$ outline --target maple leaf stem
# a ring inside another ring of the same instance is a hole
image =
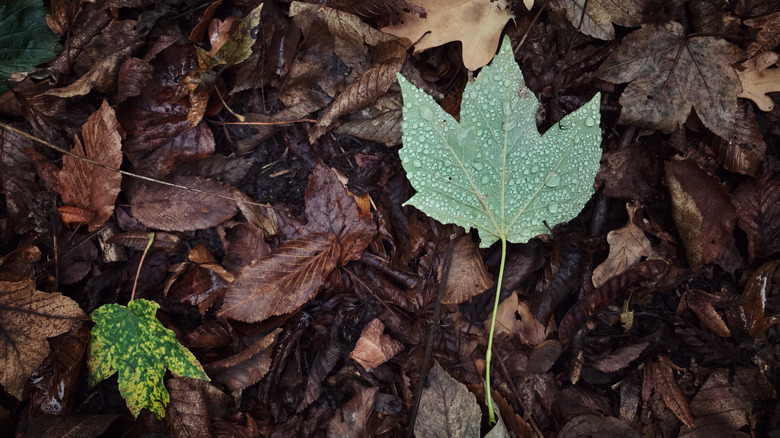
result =
[[[136,290],[138,278],[139,278],[141,268],[148,252],[153,243],[155,236],[155,232],[149,232],[149,240],[140,260],[136,275],[134,281],[131,293],[130,301],[133,301]]]
[[[506,236],[502,235],[501,240],[502,248],[500,265],[497,282],[490,329],[488,339],[488,345],[486,353],[486,396],[490,425],[495,424],[495,415],[492,400],[490,378],[490,371],[492,355],[492,348],[496,322],[497,314],[500,298],[503,275],[505,264],[507,243]]]

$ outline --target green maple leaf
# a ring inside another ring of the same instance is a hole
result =
[[[159,305],[148,300],[138,299],[129,302],[127,306],[115,304],[107,304],[94,311],[91,316],[95,323],[91,331],[88,365],[90,370],[89,385],[94,385],[116,373],[119,374],[118,387],[132,414],[137,417],[142,408],[146,408],[155,413],[159,418],[163,418],[169,397],[163,381],[166,368],[178,375],[206,380],[210,380],[193,354],[177,341],[173,332],[162,325],[155,315]]]
[[[0,95],[9,89],[5,81],[15,72],[26,72],[37,65],[54,58],[59,53],[60,49],[57,43],[59,37],[50,30],[46,22],[45,14],[42,0],[14,0],[10,1],[0,2]]]
[[[546,232],[545,219],[551,226],[574,218],[593,194],[593,182],[599,166],[601,133],[598,95],[578,110],[565,117],[542,136],[536,129],[535,117],[538,101],[524,83],[519,67],[515,62],[509,40],[505,39],[501,49],[490,66],[484,67],[477,79],[466,87],[463,94],[460,124],[440,108],[431,97],[399,76],[403,97],[403,147],[399,153],[408,177],[417,192],[408,202],[437,220],[479,230],[482,247],[488,247],[501,238],[519,243]]]
[[[547,231],[544,221],[552,225],[575,218],[593,194],[593,182],[599,166],[601,136],[598,94],[581,108],[568,115],[542,135],[536,130],[535,115],[539,102],[524,84],[521,72],[515,61],[509,39],[505,38],[501,48],[490,66],[484,67],[476,80],[465,88],[462,99],[460,124],[440,108],[430,96],[412,85],[399,75],[403,98],[403,147],[399,152],[408,178],[418,192],[407,202],[442,223],[452,223],[479,231],[482,247],[488,247],[498,240],[502,241],[502,255],[487,354],[486,394],[490,394],[490,363],[492,340],[504,266],[507,241],[520,243]],[[490,421],[494,421],[492,401],[487,398]]]

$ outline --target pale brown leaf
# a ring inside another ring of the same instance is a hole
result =
[[[337,409],[330,421],[328,426],[327,435],[330,438],[360,438],[366,436],[366,428],[369,417],[373,411],[376,398],[379,391],[379,387],[365,387],[357,383],[353,385],[354,396],[346,403],[341,407]]]
[[[24,383],[48,355],[50,348],[46,339],[67,332],[73,322],[87,317],[75,301],[58,293],[43,293],[35,290],[34,283],[31,279],[17,282],[0,282],[0,329],[4,335],[0,339],[0,383],[8,393],[21,400]]]
[[[413,13],[404,13],[400,24],[381,28],[382,31],[415,42],[415,52],[419,52],[454,41],[461,41],[463,62],[468,70],[476,70],[490,62],[498,47],[500,35],[505,25],[513,16],[508,2],[504,0],[414,0],[415,4],[425,9],[427,17],[423,18]]]
[[[739,97],[750,99],[763,111],[768,112],[774,108],[774,100],[767,94],[780,91],[780,68],[769,68],[777,63],[779,57],[777,53],[771,52],[764,52],[754,57],[743,63],[738,71],[739,78],[742,84],[742,91],[739,95]]]
[[[459,304],[466,301],[490,288],[493,284],[492,278],[485,265],[477,243],[472,241],[471,235],[466,234],[455,240],[453,251],[452,260],[446,287],[442,300],[442,304]],[[439,278],[442,272],[438,272]]]
[[[385,326],[378,318],[374,318],[366,324],[361,333],[361,335],[349,357],[356,361],[365,369],[369,371],[384,363],[396,355],[403,349],[403,345],[399,342],[393,339],[388,335],[383,333]]]
[[[453,378],[436,362],[435,362],[429,373],[427,382],[420,399],[418,416],[414,426],[415,435],[419,437],[444,438],[455,438],[478,437],[480,432],[480,425],[482,414],[475,396],[464,385]]]
[[[239,211],[235,201],[214,196],[211,193],[226,196],[231,196],[231,187],[218,181],[192,176],[175,176],[170,179],[171,183],[197,190],[197,192],[155,183],[146,183],[136,194],[131,201],[131,210],[134,216],[147,227],[167,231],[185,231],[209,228],[220,224],[233,216]]]
[[[94,230],[105,222],[113,214],[115,200],[120,190],[121,175],[117,172],[93,165],[70,155],[65,155],[63,159],[63,168],[59,175],[58,189],[65,204],[95,213],[88,222],[89,229]],[[121,130],[113,110],[105,100],[100,108],[92,114],[82,128],[84,144],[77,138],[72,153],[87,158],[113,168],[119,168],[122,162],[121,141]]]
[[[620,275],[640,261],[642,257],[649,257],[653,250],[652,245],[642,229],[635,223],[634,216],[642,206],[635,202],[626,203],[626,208],[629,217],[627,225],[622,228],[608,232],[607,241],[610,245],[610,250],[607,259],[593,270],[592,279],[594,287],[598,288],[610,278]]]
[[[733,44],[712,36],[685,36],[681,24],[670,22],[660,27],[648,25],[627,35],[619,46],[600,67],[596,74],[599,78],[615,83],[630,83],[623,92],[620,98],[622,109],[619,121],[624,124],[633,124],[643,127],[670,132],[679,128],[687,119],[692,108],[707,128],[723,138],[730,138],[733,131],[734,115],[737,109],[737,96],[740,91],[739,79],[731,64],[741,58],[741,51]]]

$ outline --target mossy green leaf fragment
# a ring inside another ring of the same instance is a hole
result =
[[[46,22],[42,0],[9,0],[0,2],[0,95],[8,90],[7,81],[13,73],[25,72],[42,63],[54,58],[60,50],[58,43],[59,37],[51,31]]]
[[[403,147],[399,153],[408,177],[417,192],[408,202],[437,220],[479,230],[482,247],[487,247],[500,239],[519,243],[546,232],[545,220],[550,226],[575,218],[593,194],[593,184],[601,156],[601,141],[599,95],[540,135],[534,121],[538,100],[525,85],[507,37],[490,66],[484,67],[476,80],[465,88],[462,100],[460,123],[441,109],[432,98],[399,75],[403,98]]]
[[[166,369],[179,376],[210,380],[193,354],[176,340],[174,333],[162,325],[155,315],[159,305],[148,300],[138,299],[129,302],[127,306],[115,304],[107,304],[94,311],[91,316],[95,324],[91,331],[88,364],[90,371],[89,384],[94,385],[118,372],[118,387],[132,414],[137,417],[142,408],[146,408],[153,412],[161,419],[164,415],[166,406],[169,400],[169,395],[164,385],[163,379]]]

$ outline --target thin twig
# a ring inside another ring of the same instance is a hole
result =
[[[141,268],[151,246],[152,246],[155,236],[155,232],[149,232],[149,240],[140,260],[136,275],[134,281],[131,293],[130,301],[133,301],[136,290],[138,278],[139,278]]]

